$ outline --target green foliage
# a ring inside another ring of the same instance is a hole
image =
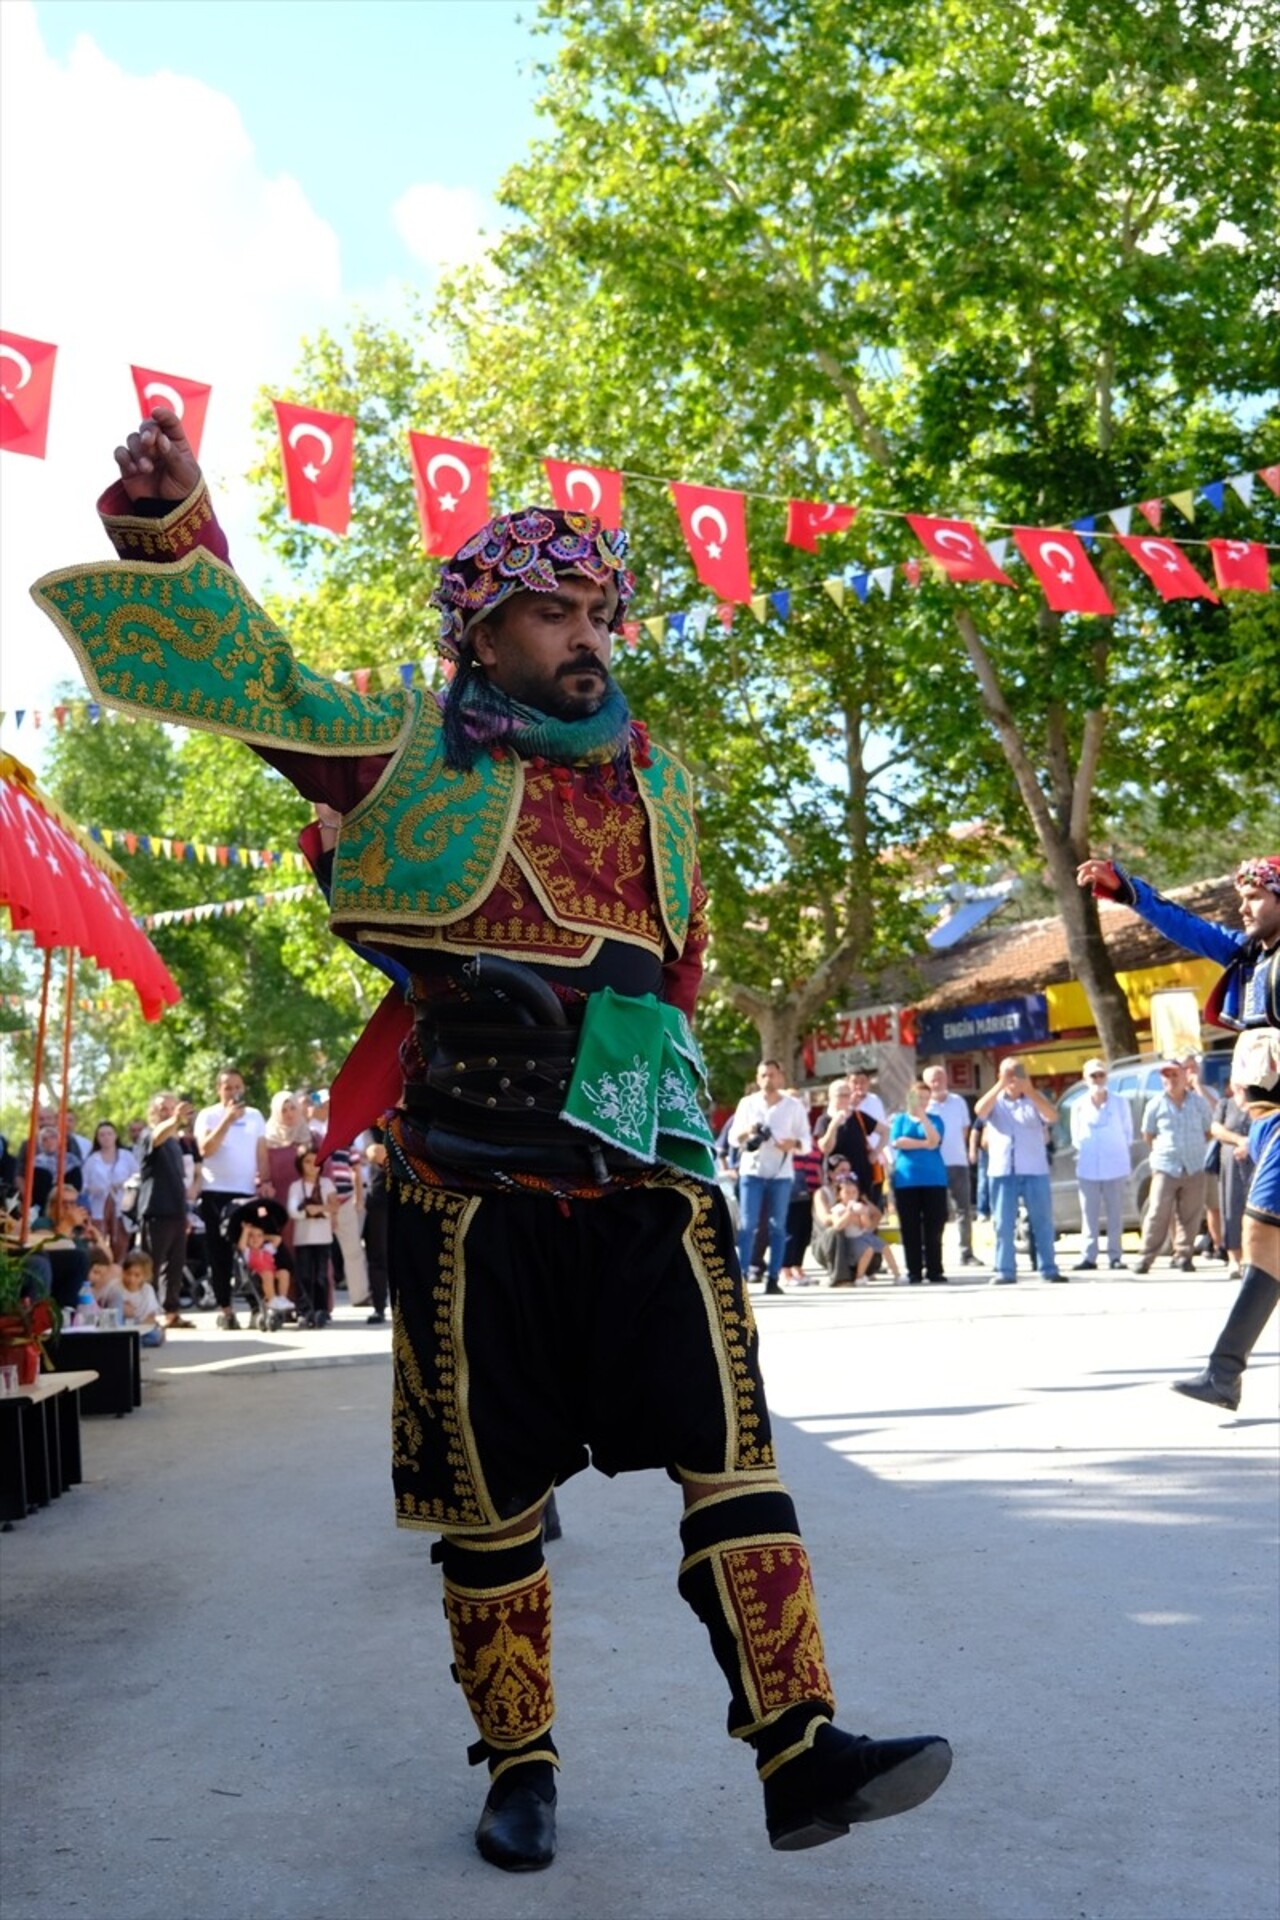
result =
[[[262,1103],[278,1086],[327,1083],[383,992],[381,976],[328,936],[325,906],[317,890],[303,899],[155,929],[149,934],[183,994],[156,1024],[143,1021],[131,988],[115,985],[86,962],[77,969],[77,995],[106,1004],[73,1022],[72,1097],[84,1114],[126,1116],[143,1112],[151,1094],[166,1085],[205,1102],[220,1064],[230,1056],[240,1063],[254,1099]],[[292,847],[311,810],[282,778],[238,742],[111,715],[92,725],[73,708],[74,717],[51,744],[45,784],[68,813],[82,824],[202,843],[278,849]],[[112,850],[124,873],[122,892],[133,913],[151,913],[282,890],[303,877],[292,871],[189,862]],[[14,1047],[19,1068],[29,1059],[29,1039]],[[45,1078],[57,1084],[57,1061],[46,1060]]]

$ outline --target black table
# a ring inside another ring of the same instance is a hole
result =
[[[98,1376],[89,1369],[42,1374],[33,1385],[0,1397],[0,1522],[7,1531],[14,1521],[51,1502],[82,1479],[80,1420],[82,1395],[95,1385]]]
[[[142,1404],[141,1332],[136,1328],[63,1329],[52,1355],[57,1370],[89,1368],[98,1376],[94,1384],[83,1391],[82,1403],[85,1414],[110,1414],[120,1417]]]

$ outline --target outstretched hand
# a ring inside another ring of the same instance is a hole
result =
[[[117,446],[114,454],[125,490],[130,500],[155,499],[177,503],[187,498],[200,482],[201,470],[188,442],[177,414],[164,406],[156,406],[123,446]]]
[[[1076,880],[1080,887],[1091,887],[1096,895],[1113,896],[1120,892],[1120,879],[1113,863],[1108,860],[1091,858],[1083,862],[1077,870]]]

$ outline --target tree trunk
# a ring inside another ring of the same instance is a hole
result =
[[[1110,1059],[1137,1052],[1137,1038],[1132,1017],[1101,933],[1096,902],[1076,885],[1076,869],[1088,855],[1088,826],[1093,779],[1106,713],[1101,707],[1087,717],[1079,762],[1073,774],[1063,741],[1052,736],[1050,745],[1057,753],[1055,806],[1044,791],[1032,756],[1004,696],[994,665],[967,607],[953,615],[978,679],[981,703],[996,730],[1047,865],[1064,924],[1068,953],[1075,975],[1084,988],[1103,1048]]]
[[[1109,1061],[1138,1052],[1137,1035],[1127,999],[1118,981],[1101,930],[1097,902],[1089,892],[1078,887],[1074,879],[1077,866],[1087,855],[1087,848],[1076,848],[1063,838],[1058,848],[1059,862],[1050,861],[1054,887],[1058,895],[1072,968],[1088,999],[1104,1054]]]

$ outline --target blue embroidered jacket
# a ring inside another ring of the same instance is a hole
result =
[[[1280,1026],[1280,948],[1265,949],[1259,939],[1200,917],[1167,899],[1144,880],[1128,874],[1118,863],[1112,862],[1122,885],[1118,898],[1174,943],[1226,968],[1203,1010],[1208,1023],[1232,1029],[1263,1025]],[[1254,976],[1262,975],[1255,987]]]

